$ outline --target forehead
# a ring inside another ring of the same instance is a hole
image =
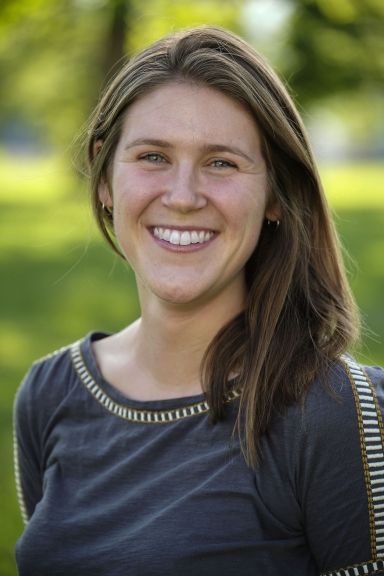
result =
[[[135,101],[127,110],[123,125],[122,138],[133,138],[150,137],[162,139],[176,138],[199,140],[226,140],[228,144],[241,141],[246,146],[259,146],[260,142],[259,135],[255,120],[247,110],[224,93],[211,87],[185,82],[173,82],[157,88]]]

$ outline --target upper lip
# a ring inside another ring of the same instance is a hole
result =
[[[186,231],[190,232],[195,231],[201,231],[210,232],[214,231],[214,229],[203,226],[184,226],[165,224],[156,224],[149,227],[152,229],[157,228],[158,228],[174,230],[181,231],[181,232]]]

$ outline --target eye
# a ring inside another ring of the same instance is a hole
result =
[[[141,156],[141,159],[147,160],[148,162],[153,163],[161,163],[165,161],[165,159],[159,154],[154,153],[150,153],[143,156]]]
[[[221,159],[217,159],[217,160],[212,161],[211,166],[212,166],[216,168],[222,168],[235,167],[235,164],[232,163],[226,160]]]

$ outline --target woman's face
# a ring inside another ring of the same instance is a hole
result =
[[[104,182],[99,185],[100,201],[113,208],[115,233],[120,247],[136,273],[140,283],[161,300],[177,304],[193,303],[216,297],[227,290],[245,290],[245,265],[257,243],[264,219],[276,220],[278,216],[275,206],[267,211],[267,182],[265,161],[262,156],[259,136],[254,122],[246,111],[222,93],[211,88],[183,83],[172,83],[156,89],[132,104],[127,113],[113,163],[110,192]]]

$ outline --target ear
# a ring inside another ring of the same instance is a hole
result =
[[[93,145],[93,159],[96,157],[100,150],[102,146],[103,142],[102,140],[97,140]]]
[[[111,207],[113,206],[113,203],[108,184],[105,178],[106,177],[102,177],[99,183],[98,188],[98,194],[100,202],[106,206]],[[93,146],[93,157],[95,158],[99,152],[103,144],[103,140],[97,140]]]
[[[281,207],[278,201],[276,201],[269,205],[265,213],[265,217],[267,220],[275,222],[282,219]]]

